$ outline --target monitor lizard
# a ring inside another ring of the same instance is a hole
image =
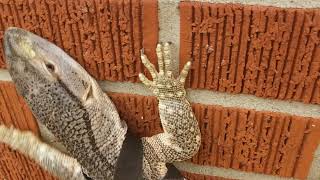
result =
[[[46,40],[30,32],[19,28],[11,27],[6,30],[4,36],[4,51],[9,72],[19,93],[25,100],[31,109],[40,126],[41,132],[47,132],[56,141],[60,148],[54,144],[44,141],[29,132],[0,125],[0,142],[5,143],[33,159],[42,167],[61,179],[85,179],[89,177],[96,180],[105,179],[113,179],[116,165],[127,131],[126,121],[121,120],[115,106],[108,96],[102,91],[96,80],[89,75],[85,69],[60,48]],[[143,179],[157,180],[163,178],[167,172],[166,163],[170,163],[190,159],[199,149],[201,141],[201,135],[197,120],[187,99],[184,84],[191,65],[190,61],[186,63],[178,77],[173,77],[171,66],[170,43],[158,43],[156,50],[158,61],[159,73],[143,52],[141,52],[141,60],[150,73],[153,80],[147,79],[143,74],[139,73],[139,79],[157,97],[161,123],[163,127],[163,133],[148,137],[141,137],[143,149]]]

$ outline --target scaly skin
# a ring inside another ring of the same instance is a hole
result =
[[[50,141],[57,141],[64,149],[60,151],[46,144],[31,134],[10,129],[0,125],[0,141],[29,156],[50,172],[61,179],[84,179],[83,174],[79,172],[80,167],[84,173],[93,179],[112,179],[117,161],[127,129],[126,123],[120,119],[115,106],[100,88],[95,80],[77,63],[59,48],[47,41],[33,34],[17,28],[11,28],[5,32],[4,40],[5,54],[11,76],[18,90],[30,107],[40,125],[42,134],[49,134]],[[142,138],[144,153],[143,165],[144,179],[162,179],[166,172],[165,163],[189,159],[198,151],[200,144],[200,131],[190,105],[186,98],[186,93],[183,86],[190,66],[190,62],[186,64],[179,77],[175,80],[172,76],[169,44],[165,44],[164,48],[158,44],[157,51],[160,72],[158,74],[154,67],[142,53],[142,60],[152,75],[153,81],[148,80],[140,73],[140,79],[158,97],[161,122],[165,133],[146,138]],[[38,149],[47,149],[46,153]]]

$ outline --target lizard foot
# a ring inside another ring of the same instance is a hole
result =
[[[143,52],[141,52],[141,59],[143,64],[149,71],[154,81],[148,79],[141,73],[139,74],[139,78],[142,82],[144,84],[160,99],[180,99],[186,97],[186,92],[184,86],[185,81],[189,70],[191,66],[191,61],[187,62],[183,68],[178,78],[174,78],[172,74],[171,65],[172,62],[170,48],[170,43],[165,43],[163,47],[162,44],[158,44],[156,50],[157,55],[158,59],[159,72],[157,72],[155,66],[151,63]]]

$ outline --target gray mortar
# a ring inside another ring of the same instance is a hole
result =
[[[288,113],[293,115],[320,118],[320,105],[308,104],[292,101],[287,101],[257,97],[253,95],[243,94],[231,94],[227,93],[210,91],[206,90],[192,90],[188,89],[189,97],[190,101],[209,105],[211,104],[220,105],[226,107],[238,107],[248,109],[254,109],[258,111],[266,111]]]
[[[226,178],[236,179],[247,180],[297,180],[294,178],[285,178],[276,176],[261,174],[249,172],[240,171],[231,169],[213,167],[209,166],[202,166],[191,163],[183,162],[174,163],[174,165],[180,170],[192,173],[201,174],[211,176],[216,176]]]
[[[236,3],[248,5],[257,5],[272,6],[286,8],[315,8],[320,7],[320,1],[318,0],[196,0],[197,2],[201,2],[220,3]],[[181,1],[180,0],[160,0],[160,3],[167,3],[167,1],[169,1],[171,3],[178,3]],[[191,1],[189,0],[181,0],[183,1]]]
[[[187,89],[188,94],[188,98],[191,102],[204,104],[211,105],[220,105],[224,107],[236,107],[248,109],[254,109],[260,111],[266,111],[286,113],[299,116],[312,117],[316,118],[320,118],[320,105],[309,104],[305,104],[300,102],[293,102],[280,100],[261,98],[253,95],[241,94],[231,94],[227,93],[210,91],[206,90],[197,90]],[[153,96],[152,92],[147,89],[143,84],[125,82],[121,83],[106,81],[100,81],[100,85],[104,91],[111,92],[125,93],[136,94],[140,95]]]
[[[11,77],[7,70],[0,69],[0,80],[3,81],[12,81]]]
[[[159,9],[158,13],[159,19],[159,42],[172,42],[171,49],[172,55],[174,76],[178,74],[179,64],[179,58],[180,36],[180,13],[178,7],[178,1],[172,0],[159,0],[158,9]]]

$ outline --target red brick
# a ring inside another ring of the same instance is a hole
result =
[[[28,130],[32,131],[36,134],[39,134],[38,128],[35,120],[33,117],[31,112],[24,101],[21,96],[18,95],[13,84],[12,83],[0,82],[0,124],[11,125],[22,130]],[[11,149],[7,146],[3,144],[0,144],[0,179],[21,180],[21,179],[32,180],[42,180],[44,179],[53,180],[56,179],[43,170],[34,162],[28,158],[18,152]]]
[[[252,94],[261,97],[300,101],[307,103],[311,103],[320,104],[320,49],[319,45],[320,17],[320,13],[319,9],[307,9],[281,8],[265,6],[192,2],[181,2],[180,5],[180,47],[180,69],[189,59],[193,59],[193,63],[189,79],[187,86],[196,89],[207,89],[215,91],[234,93],[243,93]]]
[[[75,59],[92,75],[98,80],[125,81],[138,82],[137,74],[144,71],[140,58],[140,51],[143,47],[146,53],[153,63],[156,63],[156,59],[155,50],[158,39],[158,31],[157,0],[151,0],[147,1],[135,0],[76,0],[66,1],[62,0],[54,1],[47,0],[31,1],[8,1],[0,0],[0,41],[2,41],[4,31],[7,27],[14,26],[23,28],[33,32],[47,39],[62,48]],[[0,68],[5,68],[2,43],[0,43]]]
[[[193,104],[193,109],[198,120],[202,135],[202,144],[198,153],[189,161],[196,164],[234,169],[239,170],[273,175],[303,179],[307,177],[311,164],[315,150],[319,144],[320,136],[320,119],[296,116],[282,113],[259,111],[237,108],[233,108],[211,105]],[[162,132],[162,127],[160,121],[156,97],[128,94],[112,93],[108,93],[115,104],[122,119],[126,121],[131,131],[141,136],[150,136]],[[11,123],[15,123],[15,126],[26,126],[24,123],[20,122],[20,118],[30,126],[35,127],[34,122],[33,117],[25,118],[21,115],[17,118],[13,120],[15,114],[23,114],[18,112],[20,106],[25,108],[24,114],[30,114],[21,97],[17,98],[10,98],[5,94],[9,92],[15,97],[16,93],[14,87],[11,83],[6,83],[2,82],[0,85],[1,94],[0,98],[0,117],[2,122]]]

